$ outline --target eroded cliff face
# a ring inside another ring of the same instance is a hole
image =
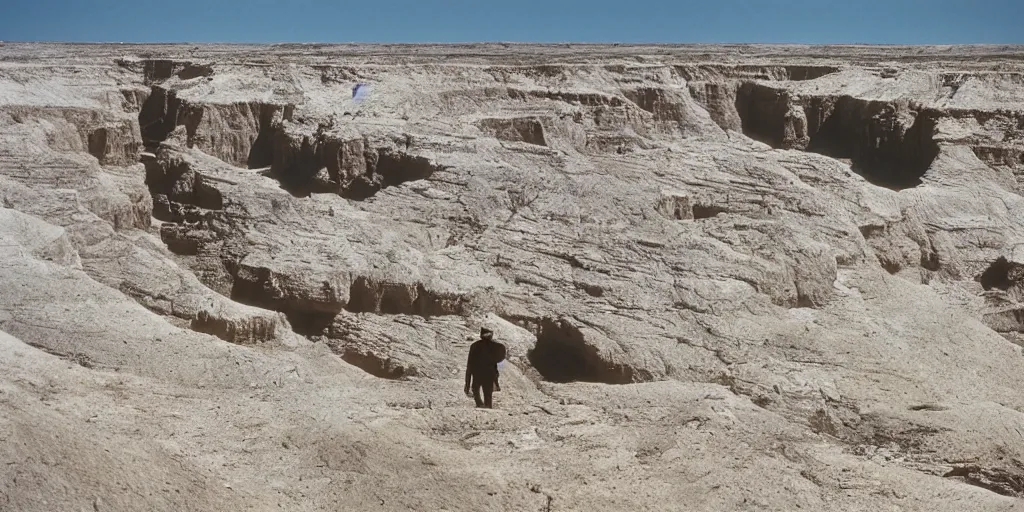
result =
[[[157,411],[195,410],[182,396],[224,404],[227,423],[215,411],[163,427],[132,416],[136,431],[100,421],[89,433],[179,439],[175,448],[118,448],[116,460],[183,460],[183,471],[230,479],[241,497],[202,494],[205,508],[234,508],[252,502],[321,510],[344,501],[385,508],[522,510],[541,505],[612,510],[687,501],[699,509],[766,508],[881,507],[917,500],[929,509],[959,509],[947,495],[996,508],[1023,494],[1020,439],[1024,359],[1015,341],[1024,327],[1021,278],[1024,203],[1016,177],[1024,167],[1024,88],[1014,64],[897,63],[865,53],[828,61],[809,57],[667,54],[638,60],[609,52],[536,64],[499,55],[442,62],[433,57],[332,56],[329,50],[275,48],[280,61],[193,51],[187,58],[172,48],[161,56],[81,56],[80,77],[16,52],[12,58],[33,66],[0,64],[0,248],[9,262],[0,271],[0,331],[19,358],[0,358],[17,379],[60,364],[32,347],[79,364],[52,377],[62,391],[81,387],[98,410],[121,410],[110,393],[110,371],[132,376],[118,385],[144,395],[153,387]],[[511,416],[475,417],[459,395],[466,347],[480,326],[490,326],[510,348],[498,401]],[[70,508],[109,483],[103,475],[84,483],[84,464],[58,469],[76,491],[58,498]],[[481,456],[517,468],[481,488],[431,492],[460,478],[485,474]],[[36,413],[17,413],[12,424],[32,457],[48,453],[44,433],[27,430]],[[24,511],[45,506],[7,480],[3,496]],[[390,502],[373,488],[397,494],[433,481],[408,502]],[[645,493],[593,493],[591,478]],[[709,483],[680,488],[680,477],[708,469]],[[355,82],[374,84],[367,102],[350,100]],[[49,424],[78,413],[68,405],[37,420]],[[200,454],[212,449],[231,453],[232,469]],[[5,381],[25,404],[41,391]],[[129,509],[180,503],[140,497]],[[721,453],[746,461],[742,467],[723,467]],[[847,486],[846,473],[870,483]],[[572,469],[552,477],[548,465]]]

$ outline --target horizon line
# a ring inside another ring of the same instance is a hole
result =
[[[940,47],[1024,47],[1024,43],[874,43],[858,42],[824,43],[770,42],[597,42],[575,41],[432,41],[410,42],[354,41],[341,42],[333,41],[265,41],[261,42],[229,41],[70,41],[48,40],[0,40],[0,44],[105,45],[133,45],[137,46],[158,45],[210,45],[243,46],[296,46],[309,45],[332,46],[428,46],[462,46],[485,45],[526,46],[711,46],[799,46],[838,47],[847,46],[870,47],[900,47],[917,48]]]

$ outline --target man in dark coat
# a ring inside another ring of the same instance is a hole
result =
[[[497,364],[506,358],[506,349],[504,345],[493,341],[493,332],[485,328],[481,328],[481,339],[473,343],[470,347],[465,378],[465,395],[470,396],[470,388],[477,407],[492,408],[492,394],[494,390],[499,390]],[[484,393],[481,399],[481,389]]]

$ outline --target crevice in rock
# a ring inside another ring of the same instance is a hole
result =
[[[821,77],[841,71],[841,68],[834,66],[793,65],[785,67],[788,80],[799,81],[814,80]]]
[[[1009,290],[1017,278],[1019,278],[1022,271],[1017,265],[1012,265],[1006,258],[1002,256],[998,258],[978,276],[977,280],[986,291],[994,289],[1005,291]]]
[[[191,204],[185,204],[169,200],[166,195],[153,195],[153,208],[152,213],[153,217],[165,222],[176,223],[190,230],[207,226],[210,220],[210,211],[203,209]]]
[[[582,149],[602,153],[614,152],[617,154],[623,154],[632,153],[641,150],[651,149],[652,147],[647,141],[640,137],[633,135],[611,132],[586,133],[586,140]]]
[[[921,411],[940,412],[949,410],[949,407],[940,404],[930,403],[921,404],[915,405],[908,407],[908,410],[913,411]]]
[[[722,213],[726,213],[728,210],[717,205],[706,203],[697,203],[693,205],[691,218],[697,220],[711,218],[716,216]]]
[[[899,273],[903,269],[902,265],[898,262],[892,261],[888,259],[879,258],[879,263],[882,268],[888,273],[892,275]]]
[[[895,190],[899,190],[919,185],[922,177],[939,153],[939,146],[933,139],[939,114],[933,110],[916,111],[906,106],[883,102],[861,100],[846,96],[836,99],[829,98],[814,98],[806,108],[809,139],[806,150],[834,158],[851,159],[852,170],[874,184]]]
[[[259,120],[257,133],[246,158],[246,164],[249,169],[259,169],[269,167],[273,164],[274,156],[274,137],[281,129],[275,122],[276,109],[270,108],[262,108],[259,113]]]
[[[926,247],[922,247],[920,262],[921,267],[926,270],[936,272],[941,270],[941,260],[939,252],[936,249],[930,238],[929,237],[929,242]]]
[[[588,283],[576,282],[575,285],[576,288],[583,291],[592,297],[599,298],[603,296],[605,291],[604,288],[599,285]]]
[[[465,298],[457,295],[448,295],[429,290],[421,283],[409,284],[378,281],[364,276],[360,276],[354,279],[350,288],[349,299],[346,310],[356,313],[371,313],[397,315],[416,315],[425,317],[464,314]]]
[[[361,276],[354,279],[350,288],[349,301],[346,307],[350,312],[361,313],[402,314],[413,314],[413,305],[417,298],[416,286],[412,284],[380,282]]]
[[[1024,475],[1016,474],[997,468],[985,468],[975,465],[956,466],[942,476],[946,478],[955,478],[965,483],[979,487],[1004,496],[1017,497],[1024,497]]]
[[[307,337],[324,335],[330,328],[333,323],[337,313],[294,309],[288,309],[282,312],[286,317],[294,333]]]
[[[363,176],[366,172],[366,168],[362,140],[358,139],[358,149],[352,152],[351,144],[332,137],[319,130],[311,135],[290,133],[284,126],[275,126],[274,132],[257,146],[267,148],[258,156],[254,155],[250,167],[263,162],[263,158],[269,158],[270,175],[278,180],[282,188],[297,197],[307,197],[312,193],[338,193],[341,188],[342,175],[349,176]]]
[[[205,64],[201,64],[185,63],[180,70],[176,74],[177,77],[182,80],[188,80],[201,77],[208,77],[213,75],[214,71],[211,65]]]
[[[178,118],[178,112],[181,107],[181,103],[175,91],[153,86],[149,95],[143,103],[138,116],[139,124],[144,146],[148,148],[154,148],[166,139],[177,126]]]
[[[919,273],[925,285],[931,277],[929,272],[950,272],[949,268],[943,267],[943,256],[933,234],[928,232],[917,220],[905,216],[899,220],[879,223],[862,224],[858,228],[882,268],[891,274],[895,274],[905,269],[919,267],[919,270],[928,271]],[[917,246],[918,251],[912,251],[911,243]]]
[[[144,59],[140,61],[124,59],[116,59],[115,63],[119,66],[142,74],[143,82],[148,85],[165,81],[176,75],[180,80],[184,80],[213,75],[212,65],[206,64],[198,64],[187,61],[178,61],[167,59]]]
[[[143,62],[143,77],[145,84],[167,80],[175,74],[176,68],[180,69],[182,65],[172,60],[164,59],[148,59]]]
[[[884,244],[892,243],[888,240],[892,235],[888,235],[888,230],[886,225],[873,225],[869,224],[859,226],[858,228],[861,234],[874,250],[877,243],[876,240],[882,240]],[[894,275],[900,272],[903,268],[903,262],[897,259],[893,259],[891,254],[887,251],[880,251],[876,249],[874,251],[876,259],[881,267],[890,274]]]
[[[605,360],[597,350],[585,340],[584,334],[574,325],[565,319],[544,318],[535,323],[528,323],[528,327],[535,331],[537,342],[534,348],[528,352],[527,357],[530,363],[541,375],[547,381],[562,383],[578,381],[612,384],[626,384],[634,382],[650,380],[650,376],[643,371],[638,371],[630,366]]]
[[[322,289],[308,290],[301,285],[293,286],[289,281],[290,276],[278,274],[267,268],[259,267],[236,268],[229,298],[240,303],[280,312],[286,315],[295,332],[305,335],[319,335],[343,309],[343,299],[337,297],[337,293],[325,283]]]
[[[98,128],[88,134],[87,140],[88,152],[98,160],[102,165],[107,152],[107,140],[108,136],[106,128]]]
[[[418,374],[415,368],[408,368],[400,363],[388,357],[382,357],[372,352],[365,352],[354,346],[347,346],[340,350],[341,359],[348,363],[353,365],[374,376],[379,378],[390,379],[400,379],[408,377],[412,377]]]
[[[86,354],[75,351],[71,352],[62,351],[38,342],[31,337],[27,336],[21,336],[20,338],[25,344],[48,354],[66,361],[72,362],[84,368],[91,369],[95,368],[95,365],[90,357]],[[17,330],[12,330],[12,334],[18,335]]]
[[[740,119],[742,132],[749,137],[776,148],[789,149],[803,149],[807,143],[807,120],[797,102],[788,91],[754,82],[743,82],[736,91],[735,107]]]
[[[919,186],[922,177],[939,153],[939,147],[934,136],[940,112],[928,109],[920,110],[908,104],[860,99],[849,96],[799,98],[784,89],[756,82],[744,82],[737,90],[735,104],[744,134],[775,148],[804,150],[851,161],[852,170],[874,184],[896,190]]]
[[[219,238],[216,233],[201,225],[189,226],[170,222],[166,222],[160,226],[160,238],[172,253],[185,256],[194,256],[200,254],[207,244],[214,244],[218,242]],[[171,208],[167,207],[168,213]]]
[[[384,149],[374,153],[370,153],[367,162],[367,176],[355,179],[343,192],[342,196],[358,200],[368,198],[383,188],[394,186],[407,182],[429,178],[440,167],[433,164],[427,158],[394,151],[390,149]]]

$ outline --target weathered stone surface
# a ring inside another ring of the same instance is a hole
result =
[[[764,48],[757,57],[717,47],[415,47],[175,47],[14,45],[0,47],[0,378],[0,507],[15,510],[93,509],[314,510],[658,510],[673,502],[694,510],[779,509],[1007,510],[1024,494],[1024,353],[1024,226],[1021,50],[1013,48],[918,49],[915,59],[895,59],[898,48]],[[461,390],[467,348],[484,325],[509,347],[495,413],[475,412]],[[374,85],[365,103],[350,100],[356,81]]]

